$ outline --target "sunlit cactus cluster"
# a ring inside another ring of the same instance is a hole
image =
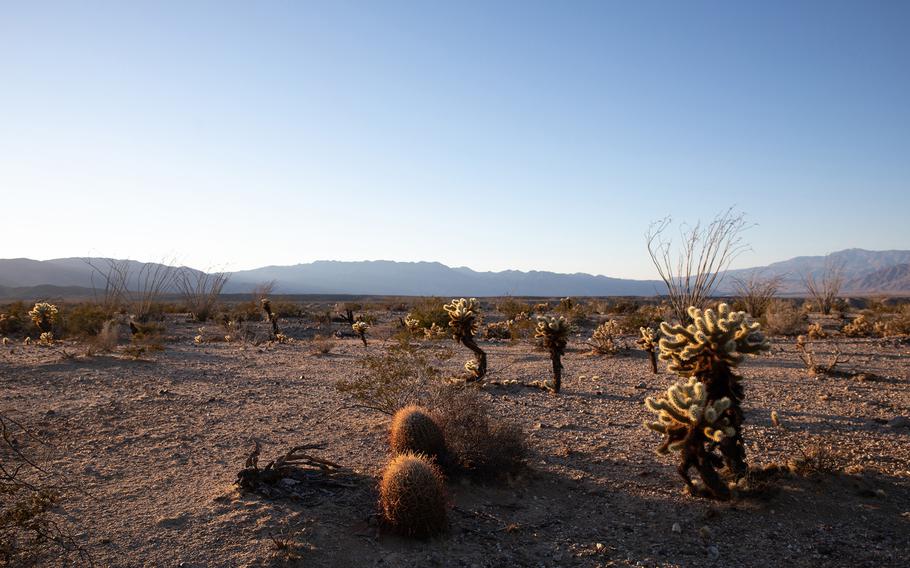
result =
[[[33,308],[27,313],[35,325],[43,332],[48,332],[57,319],[58,309],[55,305],[45,302],[40,302],[35,304]]]
[[[354,322],[351,326],[352,330],[361,340],[366,347],[367,345],[366,334],[370,326],[366,321],[359,320]]]
[[[682,449],[686,443],[686,438],[692,429],[699,429],[710,441],[719,442],[725,437],[735,436],[735,429],[730,426],[729,419],[724,416],[724,412],[731,406],[731,400],[727,397],[708,403],[706,386],[692,376],[688,381],[676,383],[658,398],[647,397],[645,404],[648,409],[658,414],[658,421],[647,423],[649,429],[666,435],[665,441],[658,449],[658,453],[664,454]]]
[[[760,324],[751,320],[746,312],[733,312],[726,303],[720,303],[716,312],[711,309],[701,310],[692,306],[687,311],[693,323],[687,326],[679,324],[671,325],[666,322],[661,323],[661,331],[665,337],[659,341],[660,359],[667,362],[669,370],[685,377],[711,371],[713,367],[719,364],[729,367],[735,366],[741,361],[744,354],[753,354],[769,349],[769,342],[760,330]]]
[[[481,320],[479,301],[475,298],[468,299],[462,298],[460,299],[454,299],[443,307],[450,317],[449,325],[453,336],[457,341],[461,341],[465,336],[472,336],[477,333]]]
[[[616,353],[620,348],[620,346],[618,338],[622,331],[620,323],[616,320],[612,319],[598,326],[594,331],[589,341],[595,354],[608,355]]]
[[[769,344],[757,324],[744,312],[734,312],[725,304],[720,304],[716,310],[689,307],[688,314],[693,323],[687,326],[662,323],[661,328],[664,338],[659,341],[660,358],[668,363],[668,369],[686,379],[679,381],[656,399],[650,398],[645,402],[648,409],[658,414],[658,421],[645,423],[647,427],[666,435],[658,453],[679,451],[681,459],[678,470],[689,488],[707,496],[724,499],[730,496],[729,484],[736,484],[748,471],[742,437],[743,412],[740,406],[744,396],[741,378],[732,372],[746,354],[753,354],[769,349]],[[694,466],[704,485],[697,487],[688,473]]]

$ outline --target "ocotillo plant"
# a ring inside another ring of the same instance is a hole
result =
[[[649,327],[641,327],[640,330],[641,337],[636,341],[640,348],[648,353],[651,365],[652,371],[654,374],[658,374],[656,350],[658,346],[658,335],[655,330]]]
[[[553,317],[540,316],[538,320],[535,337],[541,339],[544,347],[548,350],[551,358],[553,373],[553,380],[552,385],[548,387],[553,393],[558,393],[561,387],[562,368],[561,359],[565,352],[571,327],[567,320],[563,316]]]
[[[354,333],[356,333],[366,347],[368,345],[366,337],[366,333],[369,327],[368,323],[364,321],[357,321],[351,326]]]
[[[661,323],[660,358],[668,363],[668,369],[684,378],[657,399],[646,398],[646,406],[659,415],[658,422],[646,424],[650,429],[666,434],[658,452],[680,451],[681,460],[678,470],[690,489],[697,490],[688,472],[694,466],[699,473],[709,496],[725,499],[731,492],[717,470],[723,465],[736,481],[747,472],[742,434],[743,412],[741,406],[744,394],[741,378],[732,372],[746,354],[754,354],[769,348],[768,342],[760,330],[760,324],[752,322],[745,312],[732,312],[726,304],[719,304],[717,312],[689,307],[688,314],[694,323],[687,326]]]
[[[266,315],[268,320],[271,324],[273,337],[277,338],[280,334],[277,322],[278,318],[276,314],[272,311],[271,304],[269,299],[263,298],[261,301],[261,305]]]
[[[468,381],[482,380],[486,373],[487,367],[487,355],[476,343],[474,337],[479,328],[481,317],[479,303],[475,298],[468,299],[462,298],[460,299],[453,299],[450,303],[443,306],[450,318],[449,325],[453,339],[461,343],[473,352],[476,360],[476,365],[465,367],[469,374]]]

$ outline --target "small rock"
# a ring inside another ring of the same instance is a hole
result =
[[[672,525],[672,532],[677,533],[681,533],[682,531],[681,525],[677,522]]]
[[[707,548],[707,553],[710,560],[716,560],[719,558],[720,554],[718,547],[716,545],[712,545]]]

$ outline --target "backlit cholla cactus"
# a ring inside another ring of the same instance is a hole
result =
[[[42,332],[39,338],[39,344],[47,346],[48,345],[52,345],[54,341],[53,332]]]
[[[423,333],[426,340],[436,340],[443,339],[449,337],[449,332],[444,328],[433,322],[429,328],[422,328]]]
[[[403,321],[406,329],[412,333],[417,333],[421,331],[421,325],[418,319],[412,317],[411,314],[408,314]]]
[[[808,326],[807,334],[810,339],[823,339],[827,337],[827,334],[819,323],[813,323]]]
[[[866,337],[872,335],[874,330],[874,326],[865,315],[861,314],[852,321],[843,326],[842,331],[845,336],[850,337]]]
[[[688,428],[676,427],[664,432],[667,437],[659,450],[678,449],[681,455],[679,472],[689,487],[697,490],[687,472],[694,466],[703,480],[706,494],[719,498],[729,498],[730,490],[716,469],[724,465],[734,483],[747,473],[742,433],[743,413],[741,406],[744,394],[741,378],[732,372],[746,354],[754,354],[768,349],[769,345],[758,324],[753,322],[745,312],[734,312],[725,304],[719,304],[717,311],[688,308],[688,314],[694,323],[687,326],[661,323],[660,359],[666,361],[670,370],[690,380],[678,383],[667,392],[665,399],[682,408],[688,404],[692,416],[702,413],[698,422],[689,422]],[[647,408],[659,413],[666,411],[663,405],[652,401]]]
[[[655,329],[648,327],[640,327],[640,338],[636,341],[640,348],[648,353],[651,365],[652,371],[654,374],[658,374],[657,362],[658,334]]]
[[[46,302],[40,302],[35,304],[33,308],[27,313],[37,327],[43,332],[50,332],[53,324],[56,320],[58,312],[58,308],[54,305]]]
[[[364,321],[357,321],[351,326],[354,333],[356,333],[366,347],[367,345],[366,333],[369,328],[369,324]]]
[[[476,298],[462,299],[454,299],[443,307],[450,317],[449,325],[451,333],[454,340],[461,343],[474,353],[476,361],[476,369],[469,371],[468,380],[479,380],[483,378],[487,369],[487,357],[485,353],[476,343],[474,337],[478,330],[482,319],[479,302]]]
[[[555,317],[538,316],[538,322],[534,337],[542,340],[543,347],[548,350],[551,358],[553,373],[553,383],[545,386],[554,393],[558,393],[561,387],[562,366],[561,359],[565,352],[568,340],[568,335],[573,330],[567,319],[561,316]]]
[[[589,341],[592,347],[593,353],[604,355],[611,355],[616,353],[620,348],[618,337],[621,333],[621,327],[618,321],[612,319],[603,323],[595,329]]]

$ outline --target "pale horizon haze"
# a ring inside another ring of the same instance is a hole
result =
[[[0,2],[0,192],[3,221],[0,258],[118,257],[232,270],[324,260],[434,261],[481,270],[545,270],[656,279],[643,238],[651,222],[671,214],[678,221],[707,221],[732,205],[756,225],[742,235],[751,246],[732,266],[746,267],[849,248],[910,249],[910,3],[897,1],[695,2],[171,2]]]

